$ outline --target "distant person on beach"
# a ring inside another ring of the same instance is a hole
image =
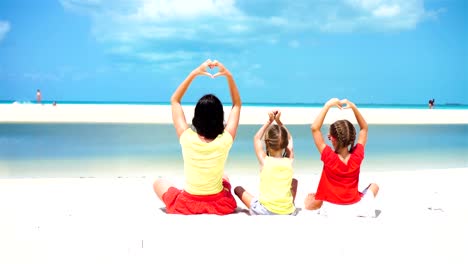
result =
[[[293,140],[290,133],[280,120],[281,111],[272,111],[268,113],[268,120],[256,133],[253,140],[255,152],[260,165],[260,189],[259,196],[256,197],[249,193],[241,186],[237,186],[234,190],[235,193],[248,208],[252,215],[296,215],[296,209],[294,204],[297,188],[297,180],[293,178],[293,162],[294,158],[293,145]],[[275,120],[277,124],[272,124]]]
[[[42,95],[40,89],[37,89],[36,94],[36,100],[38,104],[41,104],[42,100]]]
[[[224,173],[225,163],[236,135],[239,122],[241,107],[241,98],[233,77],[229,70],[221,62],[208,60],[191,72],[175,91],[171,98],[172,117],[174,126],[181,145],[184,162],[185,186],[183,190],[175,187],[167,179],[159,178],[154,182],[153,187],[156,194],[166,205],[166,212],[172,214],[210,214],[225,215],[235,212],[237,205],[231,190],[231,186],[228,178]],[[232,107],[226,124],[224,124],[224,112],[222,102],[213,94],[207,94],[200,98],[196,104],[191,127],[186,121],[181,102],[182,98],[193,80],[200,74],[214,78],[225,75],[229,87],[232,103]],[[211,75],[206,69],[218,68],[218,73]]]
[[[324,202],[340,205],[355,205],[351,207],[356,216],[365,216],[375,217],[375,212],[373,206],[373,201],[379,190],[379,186],[374,183],[369,184],[362,192],[358,191],[358,187],[361,164],[364,158],[364,151],[367,139],[368,129],[367,123],[354,103],[346,99],[340,100],[336,98],[331,98],[324,106],[311,126],[311,130],[316,147],[321,155],[321,159],[323,163],[323,169],[316,193],[312,193],[308,194],[305,200],[305,209],[314,210],[322,208],[320,214],[328,215],[323,207]],[[329,130],[328,139],[333,147],[333,149],[325,143],[321,130],[325,117],[329,109],[334,106],[342,110],[347,109],[351,109],[355,116],[360,129],[357,140],[357,144],[354,145],[356,137],[356,131],[352,123],[347,120],[338,120],[331,124]]]
[[[435,104],[435,99],[430,99],[428,105],[431,110],[434,106]]]

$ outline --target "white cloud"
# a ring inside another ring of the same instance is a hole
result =
[[[438,13],[424,9],[424,0],[349,0],[319,1],[299,0],[293,1],[279,0],[257,1],[215,0],[136,0],[132,1],[118,0],[60,0],[63,7],[67,10],[89,16],[92,20],[92,33],[98,41],[110,45],[109,52],[128,56],[151,62],[168,60],[164,58],[181,59],[186,57],[197,59],[197,54],[205,54],[218,45],[226,45],[240,49],[244,48],[253,43],[261,43],[275,45],[286,42],[291,47],[299,47],[298,40],[287,42],[292,34],[322,31],[335,33],[359,31],[393,31],[410,30],[429,17],[436,17]],[[187,54],[180,53],[181,45]]]
[[[400,14],[400,6],[396,5],[388,6],[383,5],[385,6],[381,6],[376,9],[372,11],[372,14],[377,17],[394,17]]]
[[[271,25],[278,26],[284,26],[288,24],[288,20],[286,18],[282,17],[273,16],[268,19],[271,24]]]
[[[134,42],[160,40],[187,40],[202,39],[208,35],[212,38],[228,37],[231,33],[236,34],[248,32],[250,27],[249,23],[240,10],[236,8],[234,0],[147,0],[121,1],[103,0],[99,1],[79,0],[61,0],[62,6],[68,10],[89,15],[93,21],[93,35],[100,41],[121,42],[125,43]]]
[[[338,33],[341,32],[366,31],[377,31],[375,32],[409,30],[414,28],[429,17],[437,14],[432,11],[427,11],[424,6],[424,0],[342,0],[332,2],[322,1],[311,5],[301,6],[301,8],[291,9],[287,11],[286,17],[289,17],[287,26],[299,25],[305,25],[307,30],[312,30],[317,29],[321,31]]]
[[[131,18],[142,21],[166,21],[182,19],[188,20],[206,17],[221,17],[237,15],[238,11],[234,5],[235,4],[233,0],[199,0],[195,1],[179,0],[142,0],[140,6],[137,7],[137,11],[130,15]]]
[[[352,0],[320,1],[297,0],[293,2],[277,0],[256,3],[248,1],[240,5],[234,0],[136,0],[132,1],[114,0],[60,0],[64,8],[77,12],[89,14],[93,19],[95,29],[94,34],[104,40],[128,41],[141,39],[180,38],[191,38],[206,34],[214,34],[218,36],[225,36],[231,34],[259,33],[265,29],[273,30],[282,29],[309,30],[322,30],[338,32],[363,29],[392,30],[404,30],[414,27],[432,12],[424,9],[424,0]],[[250,10],[254,6],[261,11],[255,12]],[[277,8],[271,8],[273,2]]]
[[[424,0],[344,0],[344,8],[348,7],[354,10],[355,14],[344,20],[353,23],[353,30],[358,29],[368,29],[380,31],[389,30],[405,30],[414,28],[419,23],[426,19],[430,12],[426,11],[424,7]]]
[[[171,61],[178,60],[191,59],[192,57],[196,57],[196,53],[187,52],[183,51],[173,51],[175,52],[167,53],[147,52],[138,53],[137,56],[138,57],[145,60],[150,61],[158,62],[165,61]]]
[[[133,50],[132,46],[128,45],[121,45],[113,47],[109,50],[109,53],[116,54],[129,54],[133,52]]]
[[[239,33],[245,32],[249,31],[249,27],[245,26],[247,25],[237,24],[233,24],[235,25],[231,25],[228,27],[230,32]]]
[[[2,41],[6,35],[10,30],[11,26],[10,28],[10,23],[7,21],[1,21],[0,19],[0,41]]]

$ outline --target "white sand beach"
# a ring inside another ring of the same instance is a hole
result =
[[[91,123],[95,122],[106,123],[172,123],[170,105],[110,105],[88,104],[84,105],[72,104],[45,105],[31,104],[0,104],[0,123],[9,122],[82,122]],[[372,108],[362,108],[360,110],[369,124],[468,124],[468,109],[457,110],[441,109],[394,109]],[[321,108],[293,107],[278,107],[282,112],[282,119],[287,124],[310,124],[319,112]],[[242,106],[240,124],[263,124],[267,113],[272,108],[263,106]],[[340,110],[332,107],[324,122],[326,124],[338,119],[347,119],[356,122],[351,110]],[[187,120],[191,120],[194,106],[186,105],[184,109]],[[225,107],[226,119],[229,112],[229,107]]]
[[[468,167],[456,168],[403,171],[367,171],[362,173],[360,185],[376,181],[381,189],[375,201],[377,218],[324,217],[315,211],[300,210],[298,216],[249,216],[243,211],[245,207],[238,201],[239,213],[226,216],[203,215],[199,216],[166,215],[163,211],[163,203],[157,199],[152,189],[153,178],[80,178],[0,179],[0,263],[260,263],[468,263],[468,204],[464,195],[468,180]],[[156,106],[131,106],[125,107],[101,105],[78,106],[74,105],[0,105],[0,123],[21,122],[83,122],[170,123],[170,107]],[[468,124],[467,110],[439,110],[361,109],[369,124]],[[284,122],[290,124],[306,124],[312,121],[319,109],[289,108],[283,110]],[[299,186],[295,205],[301,209],[306,193],[315,191],[319,175],[298,174]],[[243,107],[241,124],[262,124],[267,109]],[[241,185],[255,193],[258,188],[257,176],[239,175],[230,178],[233,186]],[[348,118],[348,113],[337,110],[325,121],[338,117]],[[178,187],[183,185],[182,177],[171,177]]]
[[[161,209],[163,205],[152,192],[152,179],[0,179],[0,263],[221,263],[237,263],[241,260],[250,263],[467,263],[468,227],[468,206],[463,195],[467,180],[468,168],[457,169],[386,172],[373,174],[372,178],[381,185],[381,191],[375,201],[378,214],[377,218],[326,218],[313,211],[301,210],[297,216],[249,216],[240,210],[236,214],[225,216],[202,215],[198,216],[167,215]],[[296,203],[300,209],[306,193],[312,191],[318,179],[299,175],[299,187]],[[256,191],[256,178],[238,177],[230,179],[233,184],[241,184]],[[180,178],[173,178],[175,184],[182,184]],[[363,182],[367,180],[367,173],[363,178]]]

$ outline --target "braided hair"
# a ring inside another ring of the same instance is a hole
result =
[[[340,149],[344,147],[348,148],[348,151],[351,152],[354,147],[354,144],[356,136],[356,131],[352,123],[347,120],[339,120],[334,122],[334,123],[330,125],[330,135],[335,138],[337,142],[337,146],[336,147],[335,152]]]
[[[277,151],[278,150],[286,149],[289,143],[287,130],[282,126],[276,125],[278,124],[274,124],[269,126],[265,134],[265,139],[264,137],[266,147],[267,149],[267,153],[269,156],[268,149],[269,149]]]

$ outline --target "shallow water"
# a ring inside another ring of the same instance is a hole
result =
[[[183,171],[180,147],[173,126],[169,124],[85,124],[81,123],[63,124],[0,124],[0,178],[48,177],[150,177],[160,175],[181,175]],[[468,167],[468,125],[370,125],[363,170],[378,171],[432,169]],[[258,174],[258,164],[253,150],[252,139],[259,125],[241,125],[227,162],[226,173]],[[294,137],[295,159],[295,172],[319,174],[322,166],[319,155],[313,143],[309,125],[292,125],[288,127]],[[323,132],[326,135],[328,127],[324,127]]]

